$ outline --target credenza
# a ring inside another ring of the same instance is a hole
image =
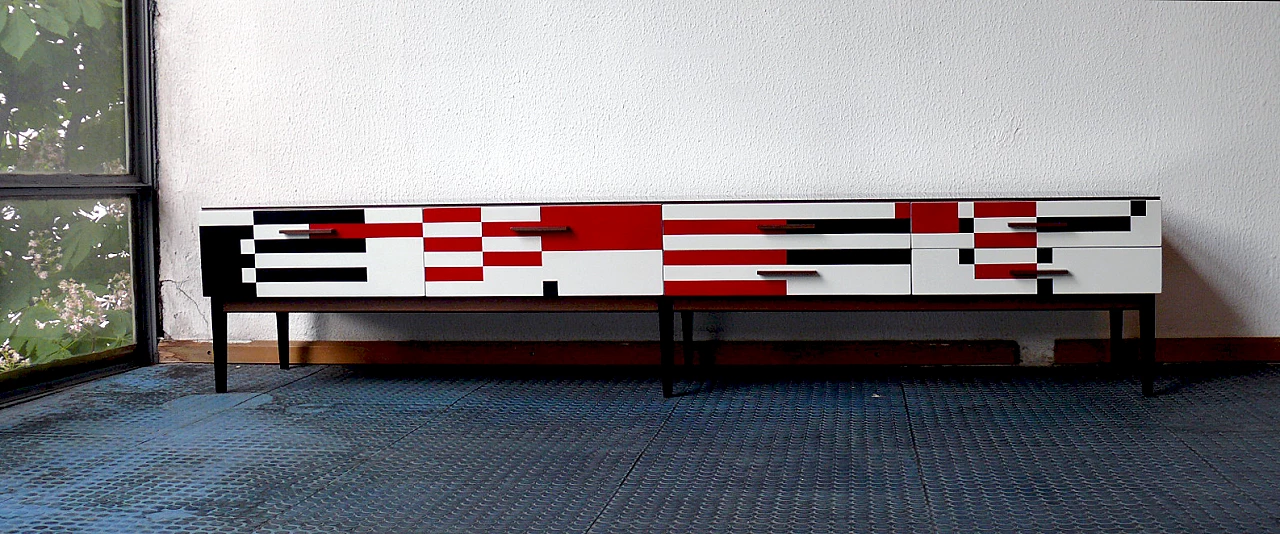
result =
[[[691,339],[692,313],[711,311],[1109,310],[1113,351],[1123,336],[1123,310],[1138,310],[1143,394],[1153,394],[1155,297],[1161,290],[1161,231],[1159,198],[1140,196],[1099,197],[959,198],[888,200],[789,201],[207,208],[200,215],[200,246],[204,295],[211,298],[216,391],[226,392],[227,313],[276,312],[281,366],[288,368],[288,312],[657,312],[664,396],[673,394],[676,312],[681,313],[683,340]]]

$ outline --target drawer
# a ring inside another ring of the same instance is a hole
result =
[[[1161,247],[1090,248],[1068,247],[1056,249],[917,249],[912,251],[912,294],[923,295],[1082,294],[1153,294],[1161,291]]]
[[[664,294],[693,296],[776,295],[905,295],[910,293],[910,225],[908,204],[888,202],[847,202],[839,203],[753,203],[669,204],[663,206],[663,268]]]
[[[913,248],[1126,247],[1157,247],[1161,245],[1160,201],[1151,199],[1123,200],[1057,200],[942,202],[914,202],[911,206]]]
[[[662,294],[661,207],[655,204],[626,205],[567,205],[469,206],[426,208],[422,210],[423,232],[420,253],[425,270],[425,295],[430,296],[621,296],[658,295]]]
[[[422,296],[422,235],[421,210],[416,208],[334,208],[322,209],[204,210],[201,220],[201,249],[206,295],[230,298],[255,297],[369,297]]]

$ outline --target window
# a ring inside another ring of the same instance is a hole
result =
[[[154,101],[151,89],[151,21],[149,1],[135,0],[16,0],[0,3],[0,391],[114,364],[155,360],[154,277]]]

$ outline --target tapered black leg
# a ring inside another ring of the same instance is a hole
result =
[[[1142,384],[1143,395],[1149,397],[1154,395],[1154,377],[1156,369],[1155,352],[1156,347],[1155,338],[1155,328],[1156,324],[1155,311],[1155,296],[1151,295],[1141,306],[1139,313],[1140,329],[1140,349],[1142,360],[1141,364]]]
[[[224,394],[227,390],[227,351],[228,345],[227,322],[227,314],[220,299],[214,297],[211,301],[212,332],[213,342],[213,360],[215,375],[215,392]]]
[[[694,358],[693,321],[693,311],[681,311],[682,333],[684,365],[688,366],[692,365]]]
[[[1119,364],[1128,359],[1128,355],[1122,353],[1122,348],[1124,339],[1123,334],[1124,310],[1120,309],[1110,310],[1110,360],[1113,365]]]
[[[290,368],[289,344],[289,325],[287,312],[277,312],[276,315],[278,340],[277,338],[280,368],[286,370]]]
[[[661,372],[661,376],[664,398],[670,398],[673,394],[674,352],[674,313],[671,301],[664,299],[660,299],[658,305],[659,310],[660,332]]]

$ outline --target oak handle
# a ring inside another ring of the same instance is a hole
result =
[[[509,229],[516,233],[561,233],[570,232],[571,228],[568,226],[514,226]]]
[[[1037,278],[1043,276],[1065,276],[1070,274],[1068,270],[1064,269],[1016,269],[1010,271],[1010,275],[1016,278]]]
[[[757,225],[758,230],[763,231],[784,231],[791,230],[812,229],[816,228],[816,224],[803,223],[805,224],[763,224]]]
[[[816,270],[757,270],[757,275],[762,276],[818,276],[820,273]]]
[[[1068,226],[1068,223],[1064,222],[1009,222],[1008,227],[1012,229],[1031,229],[1054,228],[1064,228]]]
[[[324,229],[281,229],[279,232],[284,235],[332,235],[337,233],[337,230],[332,228],[328,228]]]

